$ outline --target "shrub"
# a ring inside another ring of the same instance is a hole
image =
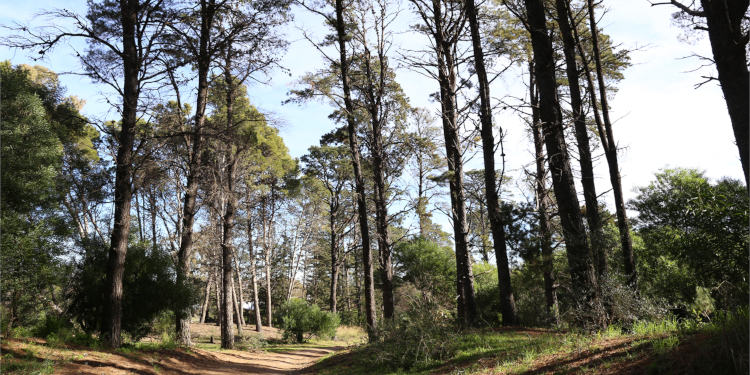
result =
[[[173,261],[167,252],[159,248],[153,248],[148,244],[133,241],[128,250],[123,280],[122,321],[122,330],[135,341],[150,333],[155,319],[161,313],[179,305],[193,305],[196,296],[190,292],[192,285],[188,285],[183,289],[176,287]],[[71,290],[71,313],[86,333],[97,333],[101,327],[102,310],[107,302],[108,286],[106,280],[107,251],[104,243],[95,243],[86,245],[86,252],[74,275]]]
[[[327,338],[334,337],[335,333],[340,321],[338,316],[332,312],[323,311],[315,304],[310,305],[304,300],[297,298],[292,298],[283,305],[279,311],[279,315],[281,318],[281,327],[284,331],[284,339],[294,338],[298,342],[303,342],[311,336],[315,335],[322,338]],[[306,339],[305,335],[309,335]]]
[[[458,333],[455,327],[453,312],[442,307],[433,299],[429,298],[410,297],[408,308],[391,321],[384,322],[378,331],[378,342],[372,347],[375,352],[376,364],[380,366],[392,366],[406,369],[423,366],[452,357],[456,350],[455,344],[458,338]]]

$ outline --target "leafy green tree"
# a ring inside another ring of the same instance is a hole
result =
[[[328,338],[335,336],[336,330],[339,324],[339,317],[334,313],[323,311],[315,304],[311,305],[299,298],[292,298],[281,307],[279,314],[282,318],[282,327],[285,338],[289,338],[294,337],[297,342],[300,343],[305,341],[305,335],[315,335]]]
[[[455,279],[456,275],[455,256],[450,247],[441,246],[436,243],[424,238],[418,237],[409,241],[403,242],[396,246],[394,253],[398,272],[402,281],[411,283],[427,297],[448,307],[452,307],[455,294]]]
[[[122,328],[135,342],[151,332],[151,323],[162,312],[176,306],[182,307],[191,305],[197,302],[192,291],[198,289],[197,285],[188,284],[178,288],[175,282],[175,272],[174,263],[170,254],[159,247],[153,248],[150,243],[135,241],[135,236],[131,235],[130,244],[125,264],[125,276],[123,280],[123,286],[126,292],[123,296],[123,311]],[[73,277],[70,299],[71,303],[70,312],[86,332],[91,333],[99,331],[103,324],[101,311],[106,302],[107,292],[106,276],[104,272],[107,260],[107,247],[102,241],[90,241],[85,248],[85,252],[82,262],[78,265]]]
[[[722,179],[712,184],[702,172],[692,169],[667,169],[657,174],[656,179],[647,186],[639,188],[639,195],[629,203],[639,214],[634,226],[644,241],[639,255],[644,283],[643,289],[648,293],[662,297],[672,303],[685,306],[693,301],[696,296],[696,287],[708,288],[718,307],[728,308],[747,303],[748,295],[748,210],[749,206],[747,194],[742,182],[730,179]]]
[[[32,323],[42,311],[51,309],[60,310],[54,294],[62,283],[63,263],[60,258],[66,246],[66,237],[70,235],[61,203],[66,200],[66,193],[76,178],[76,171],[79,181],[86,170],[80,166],[97,157],[92,143],[96,133],[78,112],[77,102],[72,98],[63,98],[64,89],[59,86],[56,74],[43,67],[15,66],[6,61],[0,63],[0,80],[4,84],[0,99],[2,151],[0,163],[0,183],[2,187],[0,204],[1,248],[2,294],[5,322],[11,325]],[[72,173],[68,175],[61,174],[64,168]]]

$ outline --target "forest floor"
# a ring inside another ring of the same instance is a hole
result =
[[[246,339],[238,342],[237,350],[219,350],[219,331],[217,326],[208,324],[196,324],[191,327],[195,344],[195,348],[187,349],[166,347],[148,339],[116,350],[107,350],[52,343],[36,338],[2,339],[2,374],[9,374],[197,374],[217,375],[230,374],[293,374],[305,369],[322,359],[359,342],[361,332],[342,327],[337,341],[316,341],[304,344],[285,344],[280,341],[280,332],[272,328],[264,328],[263,341],[259,340],[253,326],[246,327],[242,334]]]
[[[746,374],[748,365],[748,323],[745,319],[737,324],[718,326],[714,325],[685,328],[676,323],[649,323],[630,333],[614,328],[595,333],[581,333],[529,328],[487,328],[453,333],[444,344],[451,348],[446,356],[426,362],[414,362],[406,366],[399,366],[406,356],[413,355],[415,346],[408,342],[364,345],[365,334],[361,328],[339,327],[336,341],[313,340],[304,344],[283,343],[279,330],[265,328],[262,338],[248,326],[235,350],[220,350],[218,326],[206,324],[192,326],[195,347],[187,349],[166,345],[154,337],[113,351],[73,345],[35,338],[2,338],[1,374],[251,374],[319,374],[323,375],[390,374],[427,374],[450,375],[487,374],[717,374]],[[427,340],[437,346],[442,343]]]
[[[515,328],[484,329],[461,333],[452,338],[452,352],[440,359],[403,366],[392,365],[407,356],[413,356],[415,352],[404,345],[397,351],[376,345],[363,346],[332,355],[305,369],[306,373],[326,375],[346,374],[350,375],[367,374],[396,375],[417,374],[421,375],[518,374],[530,375],[557,374],[747,374],[748,358],[747,329],[724,333],[713,331],[693,330],[689,332],[670,329],[648,327],[643,332],[625,333],[613,329],[602,332],[586,334],[539,329]],[[733,348],[731,358],[726,357],[727,348]]]

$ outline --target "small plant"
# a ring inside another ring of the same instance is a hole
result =
[[[428,298],[410,297],[409,306],[407,310],[400,314],[398,318],[384,323],[378,334],[379,341],[374,347],[376,354],[377,365],[387,365],[405,369],[423,366],[450,358],[456,353],[459,334],[456,329],[451,312],[442,308],[433,300]]]
[[[299,343],[303,342],[312,335],[315,335],[322,338],[330,338],[335,336],[336,330],[340,322],[338,316],[334,313],[323,311],[315,304],[310,305],[304,300],[297,298],[292,298],[283,305],[279,312],[282,322],[281,327],[284,331],[284,339],[294,338]]]
[[[267,345],[267,341],[263,337],[254,335],[246,335],[248,336],[243,336],[234,344],[238,350],[256,350],[262,348]]]
[[[668,352],[676,348],[679,343],[679,338],[676,336],[671,336],[660,339],[653,342],[653,350],[658,354],[663,354]]]

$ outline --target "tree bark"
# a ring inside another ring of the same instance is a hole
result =
[[[331,202],[329,206],[329,211],[330,239],[331,271],[330,293],[329,306],[331,312],[336,313],[337,311],[337,290],[338,272],[339,268],[338,265],[339,261],[338,256],[338,241],[335,223],[335,216],[338,209],[338,204],[334,202],[336,199],[331,191]]]
[[[581,180],[586,208],[586,218],[589,228],[592,252],[598,277],[601,278],[606,274],[607,264],[606,252],[604,240],[603,227],[596,190],[588,131],[583,110],[583,104],[579,81],[579,71],[576,63],[575,42],[572,32],[568,14],[569,0],[556,0],[557,21],[562,37],[570,97],[573,120],[581,170]]]
[[[210,301],[210,293],[211,287],[210,289],[211,281],[211,273],[209,272],[207,279],[205,291],[205,297],[202,309],[200,321],[201,324],[205,323],[205,321],[207,314],[208,308]]]
[[[232,291],[233,277],[233,269],[232,258],[234,253],[232,244],[236,198],[234,192],[234,186],[236,175],[236,156],[231,147],[229,139],[225,146],[227,169],[223,188],[226,195],[225,209],[222,224],[223,229],[221,246],[222,250],[223,284],[223,306],[221,326],[221,349],[232,349],[234,345],[234,334],[232,330],[233,321],[233,295]],[[226,50],[226,65],[224,69],[224,79],[227,86],[226,99],[226,125],[227,137],[231,134],[233,127],[233,113],[234,85],[231,73],[231,45]]]
[[[471,35],[475,68],[479,85],[481,133],[484,164],[484,180],[488,214],[490,223],[497,266],[502,318],[502,325],[512,325],[518,323],[514,296],[511,282],[507,249],[505,227],[501,213],[501,208],[498,194],[497,179],[494,156],[495,144],[493,133],[492,114],[489,84],[485,67],[477,14],[477,10],[474,0],[466,0],[466,9]]]
[[[157,239],[156,218],[157,214],[157,210],[156,197],[152,186],[149,190],[149,208],[151,219],[151,231],[152,248],[155,252],[158,246]]]
[[[623,256],[625,273],[629,284],[634,290],[637,286],[637,278],[633,253],[632,243],[627,215],[622,190],[622,186],[617,153],[617,148],[610,119],[608,102],[603,74],[598,38],[598,32],[595,18],[594,7],[592,0],[587,0],[593,53],[599,89],[599,96],[604,126],[605,134],[599,134],[603,139],[606,135],[606,141],[601,142],[605,147],[605,151],[615,203],[616,214]]]
[[[448,169],[450,174],[449,187],[451,202],[454,234],[457,274],[457,293],[458,297],[457,312],[459,322],[464,326],[472,326],[476,324],[477,318],[477,310],[473,285],[473,277],[467,240],[467,224],[465,202],[465,196],[463,186],[463,165],[459,131],[456,97],[457,78],[455,57],[453,51],[457,38],[447,37],[441,8],[441,0],[432,0],[432,21],[436,30],[434,36],[440,94],[442,122],[446,151]]]
[[[565,243],[573,290],[577,305],[585,311],[592,314],[590,323],[600,324],[602,320],[596,282],[596,276],[581,215],[563,132],[555,76],[555,64],[551,40],[548,33],[544,6],[542,0],[525,0],[535,65],[536,85],[539,91],[539,111],[553,183],[553,189],[556,197]],[[589,323],[580,320],[578,324]]]
[[[235,254],[234,259],[235,272],[237,281],[236,288],[238,300],[237,300],[240,307],[239,322],[240,325],[243,326],[245,325],[244,317],[242,313],[243,311],[242,307],[244,303],[244,298],[242,288],[242,279],[240,269],[239,260],[240,250],[236,249],[237,253]]]
[[[196,105],[196,111],[194,119],[194,125],[189,138],[192,141],[187,172],[183,208],[180,247],[177,255],[176,280],[179,288],[185,288],[184,284],[189,270],[189,264],[193,251],[193,231],[194,219],[197,211],[196,200],[199,182],[197,176],[199,172],[202,146],[202,130],[205,123],[205,114],[208,95],[208,74],[212,56],[208,49],[215,9],[212,1],[201,0],[199,50],[196,59],[198,75],[198,81]],[[175,308],[176,335],[178,343],[191,347],[192,343],[190,336],[190,318],[191,312],[189,307],[179,306]]]
[[[365,198],[365,187],[361,169],[359,144],[356,132],[357,127],[348,79],[348,71],[349,63],[346,53],[346,47],[347,37],[345,27],[343,0],[336,0],[335,3],[337,40],[339,48],[339,65],[345,105],[349,145],[352,159],[352,163],[355,179],[356,197],[362,243],[365,292],[366,318],[367,329],[369,341],[374,341],[376,337],[375,327],[376,323],[374,288],[374,277],[372,264],[367,209]]]
[[[269,214],[266,206],[267,202],[267,198],[262,198],[262,210],[263,216],[262,220],[264,255],[265,264],[264,265],[266,288],[266,303],[267,327],[273,327],[272,316],[272,295],[271,272],[271,256],[272,246],[270,242],[271,230],[271,224],[273,220],[275,205],[275,199],[272,187],[271,198],[271,213]]]
[[[136,38],[136,25],[138,21],[138,10],[140,5],[138,0],[120,0],[120,18],[123,40],[122,58],[124,78],[123,83],[123,102],[121,131],[118,137],[114,194],[114,222],[108,255],[107,273],[108,301],[103,309],[104,317],[100,336],[107,347],[118,348],[122,345],[121,334],[122,304],[123,287],[122,283],[130,229],[130,210],[132,194],[133,163],[132,158],[140,88],[139,75],[140,64]]]
[[[241,308],[237,294],[235,286],[235,281],[233,277],[232,279],[231,288],[232,300],[233,312],[235,316],[235,321],[237,329],[237,335],[242,336]]]
[[[743,34],[742,22],[747,13],[749,0],[701,0],[702,7],[705,14],[714,61],[718,72],[718,77],[727,106],[746,182],[746,188],[750,189],[749,155],[750,129],[750,77],[747,64],[746,49],[748,41],[748,34]]]
[[[559,312],[556,289],[556,281],[554,271],[554,257],[552,245],[552,231],[549,208],[550,209],[549,191],[546,180],[546,175],[543,133],[539,115],[538,98],[536,91],[536,84],[533,60],[529,57],[529,70],[530,80],[529,85],[532,114],[532,131],[535,150],[536,173],[535,180],[535,190],[537,205],[537,212],[539,224],[539,235],[541,243],[542,264],[547,315],[555,326],[559,323]]]
[[[248,253],[250,261],[251,271],[251,280],[253,295],[253,307],[255,318],[255,330],[260,333],[262,330],[261,311],[260,313],[257,280],[257,273],[256,260],[254,252],[253,242],[252,219],[251,211],[250,194],[248,190],[246,205],[248,218],[247,224],[248,246]]]
[[[221,292],[222,288],[221,286],[222,284],[220,274],[217,269],[215,272],[215,279],[216,299],[217,315],[216,324],[219,325],[221,324],[222,310],[221,304],[222,298]]]

